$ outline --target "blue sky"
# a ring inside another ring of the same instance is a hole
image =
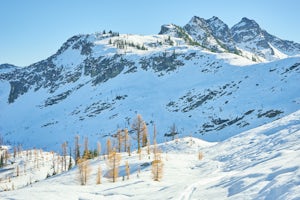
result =
[[[255,20],[260,24],[262,28],[275,35],[281,38],[295,41],[300,43],[300,2],[297,0],[253,0],[249,1],[237,0],[166,0],[89,0],[1,0],[0,9],[0,25],[1,29],[0,38],[0,63],[10,63],[19,66],[26,66],[46,58],[55,53],[62,44],[70,37],[76,34],[83,33],[92,33],[104,30],[113,30],[121,33],[144,34],[154,34],[158,33],[162,24],[172,23],[183,26],[195,15],[206,19],[213,16],[217,16],[231,27],[231,26],[240,21],[242,17],[247,17]]]

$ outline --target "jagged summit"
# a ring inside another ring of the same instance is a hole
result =
[[[257,62],[277,60],[283,58],[296,55],[300,53],[300,44],[293,42],[281,39],[268,33],[267,31],[263,30],[255,20],[244,17],[236,24],[231,28],[216,16],[209,19],[205,19],[194,15],[189,22],[181,28],[181,32],[184,32],[185,38],[190,38],[189,44],[199,45],[213,52],[228,52],[237,54]],[[173,31],[161,31],[160,34],[169,34],[175,37],[179,37],[179,34],[173,34],[177,31],[173,27]],[[174,26],[178,31],[179,26],[173,25]]]
[[[244,17],[242,20],[231,28],[231,31],[233,35],[233,39],[236,43],[245,42],[255,39],[255,37],[264,37],[263,35],[263,31],[258,24],[254,21]]]

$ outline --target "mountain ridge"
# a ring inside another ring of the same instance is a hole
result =
[[[60,148],[60,142],[67,141],[72,141],[76,134],[86,135],[95,140],[103,141],[114,134],[118,129],[129,128],[137,113],[142,114],[150,129],[155,123],[159,129],[159,141],[165,141],[170,126],[174,123],[178,126],[178,131],[180,136],[192,135],[212,141],[223,140],[238,133],[271,121],[295,111],[300,108],[299,88],[295,83],[299,80],[300,62],[299,57],[291,57],[268,63],[257,63],[239,55],[227,52],[215,53],[196,41],[180,27],[176,25],[171,25],[164,30],[177,30],[172,35],[164,34],[147,36],[113,33],[99,33],[84,35],[76,35],[67,40],[55,54],[46,59],[24,68],[16,68],[6,73],[0,73],[0,106],[2,111],[0,115],[0,132],[12,143],[38,146],[45,149],[54,148]],[[198,22],[209,24],[205,21],[194,18]],[[216,17],[209,21],[218,21]],[[210,37],[216,37],[211,32]]]
[[[256,21],[243,17],[241,21],[229,28],[224,22],[217,17],[213,16],[212,18],[206,20],[195,15],[183,28],[186,33],[197,43],[210,50],[216,52],[228,52],[235,53],[255,61],[271,61],[300,54],[300,44],[291,41],[279,39],[279,38],[270,34],[266,31],[262,29]],[[162,29],[159,34],[165,34]]]

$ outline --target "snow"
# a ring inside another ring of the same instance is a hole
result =
[[[121,34],[120,38],[145,45],[149,49],[145,51],[132,48],[130,53],[123,54],[123,58],[136,63],[137,69],[136,73],[125,73],[128,68],[116,77],[98,85],[93,86],[91,77],[82,75],[79,80],[62,85],[53,93],[49,93],[48,89],[42,88],[36,91],[32,88],[26,94],[22,95],[12,104],[7,104],[10,88],[9,82],[0,81],[0,104],[1,108],[0,119],[0,131],[11,143],[22,144],[27,148],[35,146],[48,151],[60,149],[62,141],[73,141],[76,134],[84,135],[95,141],[105,142],[106,138],[102,135],[109,135],[117,132],[117,127],[125,128],[131,125],[125,120],[130,119],[130,123],[139,112],[147,123],[155,122],[159,130],[158,135],[158,142],[162,142],[166,139],[163,135],[167,132],[171,124],[176,123],[182,136],[192,135],[213,142],[224,140],[238,133],[271,121],[272,119],[256,117],[260,109],[265,110],[277,109],[287,114],[300,109],[299,98],[298,73],[281,75],[286,69],[299,61],[299,57],[294,57],[274,62],[257,64],[242,57],[234,54],[226,53],[217,54],[202,50],[196,47],[184,45],[174,47],[166,44],[159,46],[150,46],[150,44],[166,40],[167,36],[161,35],[145,36]],[[149,58],[160,55],[164,52],[171,56],[176,48],[177,59],[184,64],[173,71],[156,73],[153,69],[143,70],[139,63],[141,58]],[[244,127],[236,125],[202,135],[197,132],[206,123],[211,123],[212,118],[233,119],[246,112],[254,109],[253,115],[245,116],[244,120],[250,124]],[[220,90],[229,95],[219,96],[188,112],[183,111],[190,103],[182,97],[188,96],[208,94],[208,89],[218,91],[226,85],[230,84],[228,88]],[[73,53],[80,54],[75,50],[68,50],[58,58],[57,65],[65,67],[64,76],[81,64],[82,56],[77,59],[72,60]],[[106,54],[121,50],[107,44],[110,38],[100,39],[95,38],[93,52],[95,57],[110,56]],[[72,91],[68,97],[57,104],[45,107],[45,101],[68,90]],[[110,107],[103,110],[101,114],[93,115],[91,105],[100,105],[105,103]],[[177,107],[170,107],[166,106],[173,100]],[[189,61],[184,57],[188,55],[195,55]],[[116,100],[116,96],[127,96],[122,100]],[[84,85],[76,90],[80,83]],[[176,37],[171,39],[177,41]],[[271,69],[276,71],[270,73]]]
[[[211,143],[191,137],[180,138],[169,142],[159,144],[159,148],[163,150],[164,173],[163,178],[160,182],[156,182],[151,179],[151,165],[149,165],[153,158],[152,153],[149,159],[145,149],[142,150],[142,156],[141,161],[135,151],[130,157],[126,153],[122,153],[122,159],[120,169],[120,176],[115,184],[104,176],[108,169],[102,156],[91,161],[91,176],[86,186],[81,186],[77,178],[78,169],[76,167],[69,171],[59,175],[54,176],[21,189],[0,193],[0,199],[31,199],[139,199],[264,199],[300,199],[300,114],[300,110],[287,116],[272,122],[237,135],[222,142],[216,143]],[[125,161],[129,161],[131,172],[130,179],[122,181]],[[102,184],[96,185],[96,173],[99,165],[102,169]],[[198,152],[202,152],[204,156],[202,160],[198,160]],[[19,184],[16,178],[14,184]]]

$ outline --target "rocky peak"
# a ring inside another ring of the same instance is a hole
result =
[[[177,27],[173,24],[165,24],[161,26],[161,29],[159,33],[160,35],[164,34],[169,35],[176,37],[177,29]]]
[[[263,37],[262,30],[260,27],[256,22],[256,21],[243,17],[242,20],[231,28],[231,32],[233,36],[233,40],[236,42],[243,42],[247,41],[252,40],[257,37]]]
[[[211,30],[212,35],[220,42],[222,43],[227,50],[231,51],[235,51],[234,42],[233,43],[231,32],[227,24],[226,24],[216,16],[213,16],[213,17],[207,20],[206,21],[209,26]]]

